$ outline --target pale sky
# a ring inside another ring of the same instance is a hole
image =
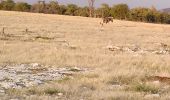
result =
[[[96,0],[95,5],[97,8],[100,4],[105,3],[107,3],[111,6],[115,4],[121,3],[125,3],[129,5],[130,8],[137,7],[151,7],[152,5],[156,7],[157,9],[170,8],[170,0]],[[88,5],[87,1],[89,0],[57,0],[60,4],[66,4],[71,3],[76,4],[82,6],[86,6]],[[29,3],[34,3],[38,1],[39,0],[14,0],[17,1],[25,1]],[[51,0],[44,0],[48,2],[49,1]],[[54,0],[52,0],[54,1],[56,0]]]

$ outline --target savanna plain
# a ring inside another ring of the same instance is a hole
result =
[[[11,88],[6,88],[1,92],[5,91],[0,97],[3,100],[13,99],[20,100],[170,100],[170,25],[152,24],[146,23],[115,20],[111,23],[102,26],[99,24],[101,20],[100,18],[88,18],[84,17],[42,14],[16,12],[0,11],[0,71],[5,66],[28,64],[28,65],[34,63],[34,66],[42,65],[47,66],[52,66],[56,68],[69,68],[74,73],[64,73],[62,79],[50,81],[45,81],[44,84],[34,85],[29,87]],[[10,80],[2,79],[0,83]],[[33,72],[42,71],[37,69]],[[84,70],[82,72],[78,69]],[[23,74],[19,73],[17,74],[21,75]]]

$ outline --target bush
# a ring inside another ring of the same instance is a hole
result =
[[[49,88],[44,91],[46,95],[47,94],[52,95],[56,94],[61,93],[61,91],[57,89],[53,88]]]
[[[157,94],[159,92],[159,88],[151,85],[143,84],[137,84],[134,89],[139,92],[144,92],[148,93]]]

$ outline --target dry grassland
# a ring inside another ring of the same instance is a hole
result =
[[[162,25],[134,22],[114,20],[114,22],[101,27],[100,24],[101,19],[66,16],[42,14],[0,11],[0,64],[13,63],[19,64],[22,63],[32,63],[34,62],[47,65],[52,65],[58,67],[73,67],[88,68],[90,72],[82,74],[77,74],[71,77],[69,76],[62,80],[53,82],[41,86],[26,88],[19,90],[9,90],[8,93],[10,97],[20,97],[21,99],[36,100],[43,100],[41,99],[50,100],[58,99],[71,100],[142,100],[146,99],[151,100],[170,100],[170,79],[168,79],[170,71],[170,56],[169,52],[170,40],[170,25]],[[160,79],[160,77],[165,74],[164,79]],[[4,33],[6,34],[2,34],[3,27],[5,28]],[[64,95],[56,94],[60,92]]]

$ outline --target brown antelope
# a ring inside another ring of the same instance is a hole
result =
[[[113,17],[103,17],[102,20],[102,22],[100,22],[100,25],[104,26],[102,25],[104,24],[108,24],[109,22],[113,22]]]

